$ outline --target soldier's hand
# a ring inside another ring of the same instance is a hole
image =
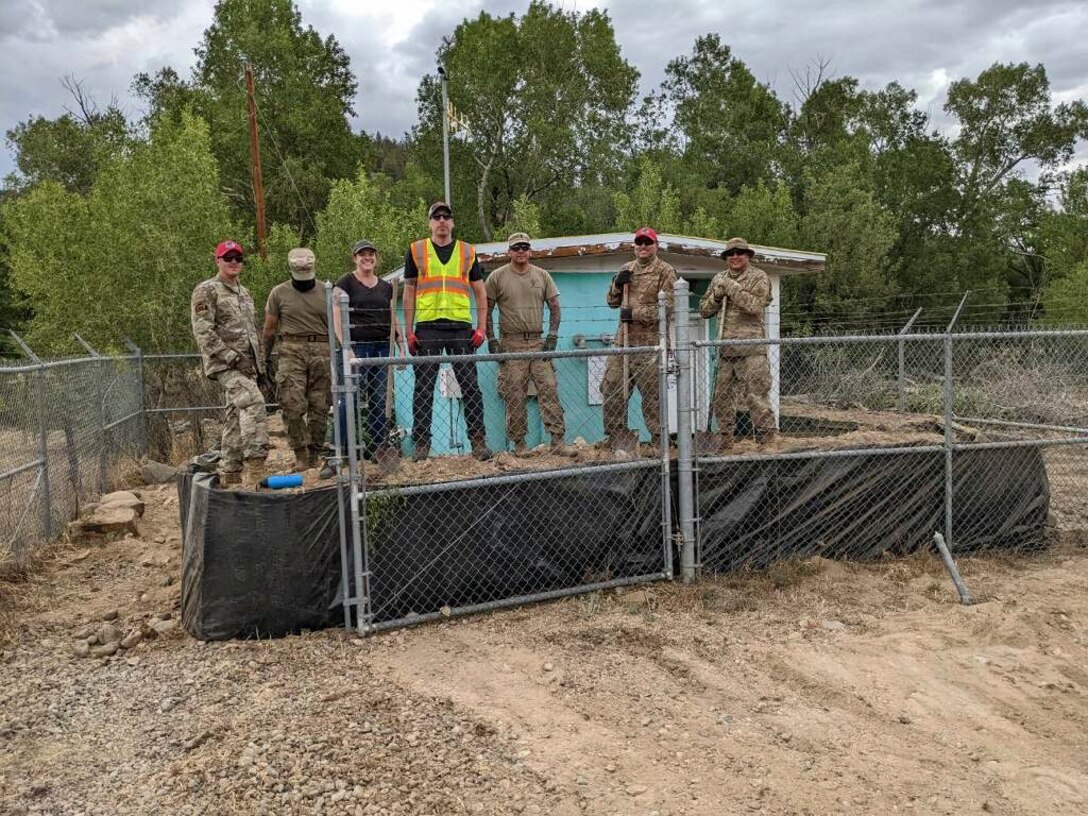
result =
[[[543,347],[543,351],[554,351],[557,346],[557,334],[548,334],[544,342]]]
[[[719,282],[718,292],[721,294],[716,294],[716,298],[720,301],[727,297],[733,297],[740,288],[739,284],[730,278],[725,277]]]
[[[471,339],[472,345],[474,349],[478,349],[484,342],[486,338],[485,332],[478,328],[473,331]]]
[[[503,354],[503,347],[501,341],[497,338],[488,338],[488,344],[490,353],[495,354]]]
[[[258,373],[257,367],[254,359],[248,355],[240,355],[239,359],[236,366],[238,371],[248,377],[252,378],[257,377]]]
[[[620,318],[621,322],[628,323],[633,323],[633,307],[624,307],[620,309]]]
[[[630,270],[626,269],[621,269],[614,278],[613,282],[617,289],[622,289],[626,285],[631,283],[632,278]]]
[[[419,352],[419,342],[417,336],[412,332],[407,332],[407,341],[409,353],[414,356]]]

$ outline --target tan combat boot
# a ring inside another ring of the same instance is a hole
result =
[[[774,445],[779,437],[778,431],[773,428],[762,430],[756,429],[755,436],[757,443],[761,446]]]
[[[294,471],[299,472],[310,469],[313,465],[309,448],[298,448],[293,450],[295,458],[295,464]]]
[[[218,471],[219,486],[224,487],[235,486],[241,483],[241,471]]]
[[[248,459],[244,462],[242,474],[242,483],[248,487],[257,487],[262,479],[265,477],[265,459]]]
[[[471,437],[472,456],[479,461],[488,461],[493,457],[493,452],[487,446],[485,437],[482,434]]]
[[[415,444],[411,458],[413,462],[419,462],[426,461],[429,456],[430,450],[430,446],[429,441]]]
[[[517,457],[523,457],[528,454],[529,450],[524,440],[514,440],[513,454]]]

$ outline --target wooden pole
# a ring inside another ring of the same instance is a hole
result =
[[[256,211],[258,249],[261,259],[267,261],[266,221],[265,216],[265,204],[256,111],[253,75],[251,67],[247,62],[245,69],[245,75],[247,95],[247,107],[252,180]]]

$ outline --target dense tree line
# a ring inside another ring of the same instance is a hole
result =
[[[718,34],[706,34],[668,63],[665,81],[645,99],[637,99],[638,71],[624,59],[606,12],[572,12],[535,0],[519,15],[466,18],[438,47],[452,108],[451,183],[461,237],[480,242],[524,228],[536,235],[589,234],[652,224],[660,230],[722,239],[739,233],[755,243],[828,252],[827,273],[788,283],[782,322],[791,331],[896,329],[919,305],[931,326],[945,321],[965,290],[973,291],[963,319],[971,323],[1085,322],[1088,316],[1088,168],[1067,169],[1078,141],[1088,137],[1088,108],[1083,101],[1055,103],[1043,65],[999,64],[950,85],[944,111],[951,126],[939,130],[915,107],[916,93],[895,83],[864,91],[855,78],[830,76],[824,63],[793,74],[793,99],[783,99],[758,79]],[[418,123],[402,138],[352,133],[350,123],[359,83],[339,42],[306,25],[292,0],[219,0],[187,79],[170,67],[134,77],[133,88],[147,106],[143,118],[129,121],[113,103],[102,110],[70,79],[73,108],[61,118],[31,118],[6,133],[17,164],[0,197],[0,322],[23,329],[42,350],[61,350],[73,331],[107,348],[126,335],[151,350],[189,346],[187,303],[191,286],[211,273],[210,247],[230,234],[252,243],[254,230],[243,72],[247,62],[255,74],[270,234],[268,263],[250,263],[246,280],[259,299],[281,276],[286,250],[299,243],[315,246],[324,276],[347,270],[349,242],[365,234],[379,246],[384,270],[398,266],[406,242],[424,229],[425,202],[442,195],[441,98],[437,74],[422,76],[417,90]]]

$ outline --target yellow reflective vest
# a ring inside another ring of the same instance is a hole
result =
[[[469,273],[475,260],[475,248],[470,244],[457,240],[449,260],[446,264],[441,263],[431,239],[424,239],[412,243],[410,251],[418,271],[416,283],[416,303],[415,320],[420,323],[443,319],[472,324],[471,314]]]

